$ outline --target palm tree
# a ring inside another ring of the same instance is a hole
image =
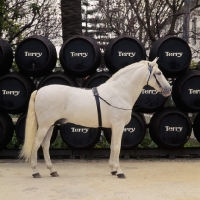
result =
[[[82,26],[81,9],[81,0],[61,0],[61,11],[62,25],[63,41],[67,40],[70,37],[74,35],[81,34],[82,34]]]

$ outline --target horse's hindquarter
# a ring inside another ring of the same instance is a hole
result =
[[[91,90],[86,90],[78,88],[66,86],[58,85],[53,85],[41,88],[38,92],[35,100],[36,112],[37,118],[39,123],[48,123],[52,124],[59,119],[66,119],[68,122],[85,126],[94,127],[98,127],[98,119],[97,112],[96,103],[95,99]]]

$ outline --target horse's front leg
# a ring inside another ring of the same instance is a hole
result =
[[[36,134],[35,141],[33,145],[31,157],[31,167],[33,171],[33,175],[31,175],[35,178],[41,178],[41,174],[40,176],[38,169],[37,168],[37,152],[45,136],[46,135],[49,128],[50,127],[41,127],[39,126]]]
[[[50,140],[53,132],[54,126],[51,126],[50,129],[49,129],[47,134],[43,140],[42,145],[44,157],[47,168],[50,170],[50,175],[53,177],[57,177],[59,176],[55,169],[53,167],[52,163],[50,159],[49,150],[50,144]]]
[[[112,128],[111,148],[111,151],[109,163],[111,169],[111,173],[112,175],[116,175],[117,173],[118,178],[125,178],[125,176],[123,172],[120,167],[119,162],[119,157],[121,146],[121,142],[124,126],[121,124],[117,124],[119,125],[114,125]]]

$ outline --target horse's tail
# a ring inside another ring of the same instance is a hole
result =
[[[19,158],[24,158],[26,162],[30,161],[31,156],[32,152],[33,145],[35,140],[35,137],[37,129],[38,123],[37,125],[37,120],[35,112],[35,99],[37,92],[37,90],[36,89],[31,95],[29,103],[28,111],[26,120],[25,133],[25,138],[24,142],[23,147],[20,153]]]

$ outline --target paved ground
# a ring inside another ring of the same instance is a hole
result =
[[[145,159],[139,160],[135,159],[125,160],[121,160],[121,165],[127,177],[126,179],[119,179],[115,176],[110,175],[109,170],[108,161],[107,159],[99,160],[54,160],[53,162],[60,176],[57,178],[50,177],[43,160],[39,161],[40,174],[44,177],[40,179],[33,179],[31,176],[31,172],[30,165],[21,161],[13,160],[0,160],[0,200],[128,200],[200,200],[200,159],[184,159],[171,160],[167,159]]]

